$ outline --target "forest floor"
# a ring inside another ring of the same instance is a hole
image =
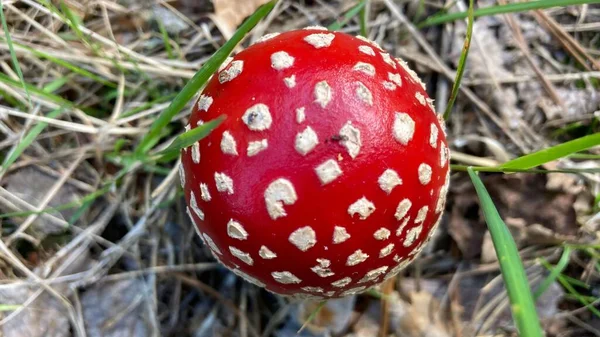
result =
[[[263,337],[321,336],[370,337],[516,336],[515,329],[495,252],[473,185],[462,168],[469,165],[490,167],[546,147],[600,131],[600,3],[477,17],[462,87],[446,129],[454,166],[443,222],[431,243],[413,264],[375,292],[329,301],[301,333],[297,333],[318,304],[311,302],[292,302],[251,285],[217,264],[194,231],[186,214],[175,161],[153,165],[134,165],[124,173],[125,159],[161,112],[207,59],[234,33],[240,22],[266,0],[197,0],[139,1],[131,0],[1,0],[12,47],[3,33],[0,42],[0,186],[0,337],[126,336]],[[557,265],[558,278],[537,299],[538,313],[547,336],[600,336],[600,173],[587,172],[571,173],[481,173],[482,178],[517,243],[534,293]],[[418,23],[445,8],[443,1],[374,0],[368,2],[368,37],[407,62],[422,77],[439,113],[445,112],[467,28],[465,19],[425,26]],[[280,0],[274,9],[238,47],[239,51],[266,33],[335,23],[358,2],[351,0]],[[600,169],[599,148],[543,165],[542,169]],[[183,129],[190,112],[188,105],[171,123],[156,148],[165,148]],[[340,30],[355,35],[360,32],[359,18],[352,18]],[[469,2],[455,1],[446,6],[449,12],[466,11]],[[505,1],[476,0],[476,8],[495,6]],[[13,50],[27,88],[23,87],[9,50]]]

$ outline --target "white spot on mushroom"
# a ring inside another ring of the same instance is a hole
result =
[[[273,259],[277,257],[277,255],[268,248],[266,246],[262,245],[259,251],[259,256],[264,259]]]
[[[396,69],[397,65],[396,64],[392,58],[389,53],[381,53],[381,55],[384,61],[394,69]]]
[[[352,282],[352,280],[350,277],[346,277],[339,280],[332,282],[331,285],[339,288],[344,287]]]
[[[440,213],[443,209],[445,205],[448,187],[448,184],[444,184],[440,189],[438,199],[436,204],[435,213]]]
[[[405,61],[399,58],[395,59],[401,66],[409,75],[409,79],[414,83],[419,83],[423,89],[424,91],[425,89],[425,84],[424,84],[416,73],[416,72],[411,69]]]
[[[227,225],[227,232],[230,237],[235,239],[242,240],[246,240],[248,237],[248,233],[240,223],[232,219],[230,219]]]
[[[420,225],[410,229],[406,235],[405,240],[403,243],[404,248],[405,247],[410,247],[418,237],[422,231],[422,225]]]
[[[301,289],[304,291],[308,292],[317,293],[322,293],[325,291],[322,288],[318,287],[302,287]]]
[[[243,70],[244,62],[241,60],[236,60],[231,62],[227,69],[224,70],[220,72],[218,78],[220,83],[222,84],[230,81],[234,79],[239,76],[242,72]]]
[[[380,240],[384,240],[388,239],[391,233],[390,232],[387,228],[381,228],[376,231],[375,231],[374,235],[373,235],[375,239]]]
[[[416,94],[415,92],[415,97],[421,105],[425,106],[426,104],[425,96],[419,92],[417,92]]]
[[[400,75],[396,73],[392,73],[388,72],[388,79],[392,82],[396,84],[397,86],[401,87],[402,85],[402,80]]]
[[[183,165],[183,163],[180,163],[179,166],[178,170],[180,179],[180,183],[183,189],[185,187],[186,177],[185,178],[185,173]]]
[[[233,181],[230,177],[223,173],[216,172],[214,175],[217,189],[220,193],[226,192],[230,195],[234,195],[234,190]]]
[[[288,271],[283,271],[279,272],[275,271],[277,272],[272,272],[271,274],[275,281],[276,281],[282,284],[297,284],[302,282],[300,279],[290,272]]]
[[[203,183],[200,184],[201,199],[207,202],[211,200],[212,198],[207,185]]]
[[[388,256],[392,251],[395,245],[392,243],[389,244],[380,250],[380,252],[379,257],[382,258]]]
[[[348,121],[342,128],[338,134],[343,137],[341,144],[347,149],[349,154],[353,159],[356,158],[360,151],[362,144],[361,137],[361,133],[359,129],[352,125],[352,121]]]
[[[382,83],[384,88],[389,91],[393,91],[397,88],[395,84],[391,82],[387,81],[383,81]]]
[[[284,205],[293,205],[297,200],[297,196],[293,185],[290,181],[283,178],[279,178],[271,183],[264,192],[264,196],[268,213],[273,220],[287,215],[283,206]]]
[[[247,125],[250,130],[255,131],[263,131],[270,128],[272,121],[272,117],[269,110],[267,105],[259,103],[246,110],[246,111],[242,117],[243,122]]]
[[[232,272],[233,272],[237,275],[243,278],[247,281],[256,285],[260,287],[265,287],[265,284],[254,278],[245,273],[238,269],[233,269]]]
[[[263,139],[259,141],[253,141],[249,142],[247,150],[247,155],[250,157],[254,156],[268,148],[268,143],[267,139]]]
[[[371,92],[363,83],[359,82],[357,82],[356,94],[359,99],[365,103],[372,106],[373,104],[373,96]]]
[[[237,148],[237,144],[235,140],[229,131],[224,131],[222,137],[221,144],[220,142],[220,147],[223,153],[226,154],[238,156]]]
[[[194,163],[197,164],[200,162],[201,157],[200,150],[200,146],[199,142],[195,142],[192,146],[191,156]]]
[[[419,180],[422,185],[427,185],[431,180],[432,174],[432,170],[430,166],[428,164],[422,163],[421,165],[420,163],[418,170]]]
[[[375,67],[371,64],[362,62],[358,62],[353,68],[354,71],[358,71],[370,76],[374,76],[376,74],[376,70]]]
[[[389,195],[393,189],[397,186],[402,184],[402,180],[396,171],[391,169],[386,169],[383,173],[378,179],[378,183],[381,189]]]
[[[408,216],[402,222],[396,231],[396,236],[401,236],[402,233],[404,229],[407,225],[410,220],[410,218],[412,217]]]
[[[305,226],[294,231],[289,237],[289,242],[296,246],[296,247],[302,251],[306,251],[312,247],[316,244],[316,234],[314,230],[309,226]]]
[[[366,286],[359,286],[361,287],[356,287],[345,291],[341,293],[341,296],[345,296],[354,295],[360,292],[361,292],[366,289]]]
[[[347,231],[344,227],[336,226],[334,228],[333,238],[333,242],[334,244],[338,244],[343,242],[350,238],[350,236]]]
[[[429,210],[429,207],[427,206],[423,206],[418,212],[414,222],[417,224],[423,223]]]
[[[251,254],[242,251],[232,246],[230,246],[229,249],[232,255],[236,257],[247,264],[252,266],[253,264],[253,260],[250,255]]]
[[[203,211],[199,208],[195,195],[193,191],[191,191],[190,194],[190,205],[193,211],[200,220],[204,221],[205,217],[205,215]]]
[[[302,155],[306,155],[311,151],[317,146],[319,142],[318,137],[315,131],[308,125],[304,130],[296,135],[295,142],[295,147],[296,151]]]
[[[370,271],[366,273],[364,277],[360,280],[359,279],[358,283],[364,283],[376,280],[378,278],[382,275],[387,271],[389,267],[388,266],[384,266]]]
[[[201,95],[198,101],[197,106],[198,110],[203,111],[208,111],[213,102],[213,98],[209,96],[203,95]]]
[[[202,236],[204,238],[204,242],[208,245],[211,250],[220,255],[222,255],[222,253],[215,243],[209,235],[205,233],[203,233]]]
[[[308,26],[302,29],[305,30],[315,30],[328,31],[328,28],[322,26],[316,25],[312,25],[314,26]]]
[[[430,109],[431,109],[432,113],[434,113],[435,115],[436,112],[434,104],[434,100],[430,98],[426,98],[427,104]]]
[[[273,32],[275,33],[270,33],[263,36],[258,39],[255,43],[261,43],[271,39],[281,34],[277,32]]]
[[[330,183],[339,177],[343,173],[340,168],[337,162],[333,159],[330,159],[316,167],[315,171],[320,181],[323,185]]]
[[[278,51],[280,52],[276,52],[271,55],[271,66],[275,69],[279,71],[282,70],[292,67],[294,63],[295,59],[294,57],[290,56],[287,52],[283,51]]]
[[[433,123],[432,122],[430,129],[430,136],[429,141],[430,145],[434,148],[437,148],[437,142],[439,130],[435,124]]]
[[[361,249],[357,250],[349,256],[348,256],[346,264],[348,266],[353,266],[363,262],[369,257],[369,255],[364,253],[363,253]]]
[[[375,205],[370,201],[364,197],[363,197],[350,205],[348,209],[348,213],[351,217],[355,214],[359,214],[359,218],[362,220],[366,219],[369,216],[376,210]]]
[[[220,66],[218,70],[218,72],[221,72],[227,68],[233,60],[233,57],[227,57],[223,63]]]
[[[412,202],[408,199],[403,199],[398,205],[395,214],[395,218],[399,221],[400,221],[406,216],[412,205]]]
[[[380,50],[382,50],[382,49],[378,43],[365,37],[361,35],[356,35],[356,38],[364,42],[366,42]]]
[[[290,88],[290,89],[295,87],[296,85],[296,76],[294,75],[291,76],[286,78],[284,78],[284,82],[287,87]]]
[[[359,51],[370,56],[375,56],[375,52],[374,52],[373,48],[370,47],[365,45],[361,45],[360,47],[359,45]]]
[[[305,107],[301,107],[301,108],[296,109],[296,121],[299,125],[300,124],[304,122],[306,118],[305,111]]]
[[[395,119],[393,125],[393,135],[395,139],[403,145],[407,145],[412,139],[414,135],[415,129],[415,122],[408,114],[400,112],[395,112]]]
[[[325,81],[321,81],[316,84],[314,90],[315,102],[319,104],[322,108],[325,108],[329,103],[332,99],[332,92],[331,88],[327,82]]]
[[[334,274],[330,269],[331,262],[330,261],[326,259],[319,258],[317,259],[318,265],[315,266],[311,268],[312,271],[318,275],[323,278],[333,276]]]
[[[446,145],[442,142],[440,148],[440,165],[441,167],[445,167],[448,159],[448,149]]]
[[[330,46],[335,37],[335,35],[331,33],[319,33],[317,34],[312,34],[305,37],[304,40],[305,41],[313,46],[318,49]]]

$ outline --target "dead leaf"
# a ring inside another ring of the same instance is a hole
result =
[[[392,326],[394,326],[397,336],[416,337],[426,336],[429,337],[448,337],[452,336],[448,319],[442,315],[443,310],[440,310],[440,301],[427,291],[409,293],[410,303],[401,300],[396,292],[395,300],[391,300],[390,310]]]
[[[83,317],[86,323],[87,335],[90,337],[142,337],[151,335],[150,330],[147,325],[149,318],[147,305],[145,303],[145,285],[140,281],[133,279],[97,284],[86,290],[81,296],[81,303],[83,310]]]
[[[49,174],[36,167],[31,166],[17,170],[12,174],[5,177],[4,182],[5,189],[17,197],[36,207],[46,198],[49,192],[57,181],[57,177]],[[47,207],[55,207],[80,200],[81,195],[79,190],[67,181],[58,191],[50,201]],[[30,228],[33,229],[35,237],[41,239],[50,234],[61,233],[64,229],[63,225],[55,221],[49,220],[47,216],[40,215]],[[74,215],[76,208],[72,208],[50,214],[64,221],[68,221],[70,217]],[[5,211],[10,212],[15,211],[0,204],[0,208]],[[16,220],[24,221],[24,217]]]
[[[53,297],[47,293],[43,293],[37,297],[34,301],[0,327],[0,336],[5,337],[71,337],[70,324],[65,308]],[[16,286],[12,287],[7,287],[0,290],[0,303],[7,304],[21,305],[31,297],[35,292],[37,288],[26,286]],[[4,319],[13,312],[0,312],[0,318]]]
[[[271,0],[246,0],[242,1],[236,0],[214,0],[215,13],[211,17],[225,38],[229,39],[233,34],[239,24],[247,17],[254,13],[257,8]]]
[[[356,300],[356,296],[349,296],[343,298],[330,300],[320,309],[311,322],[306,325],[307,330],[312,332],[321,334],[326,332],[338,334],[346,328],[352,317],[354,307]],[[301,326],[307,321],[309,317],[319,305],[318,301],[305,300],[298,304],[296,317],[297,323]]]

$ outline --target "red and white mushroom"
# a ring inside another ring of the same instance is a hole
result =
[[[190,119],[191,128],[224,114],[229,117],[205,139],[182,151],[182,178],[189,214],[201,237],[220,262],[247,280],[275,293],[299,297],[335,298],[361,292],[395,275],[415,258],[439,223],[445,202],[449,177],[448,152],[443,122],[436,115],[422,82],[403,60],[395,59],[370,40],[316,27],[278,34],[270,34],[226,62],[208,84],[197,102]]]

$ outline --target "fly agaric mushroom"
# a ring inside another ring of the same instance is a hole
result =
[[[208,84],[192,111],[189,129],[226,113],[229,117],[205,139],[182,151],[181,175],[190,217],[202,239],[221,263],[249,281],[277,294],[308,298],[334,298],[359,293],[395,275],[413,260],[426,243],[440,221],[449,182],[448,150],[443,121],[438,118],[419,78],[402,60],[393,58],[376,44],[366,39],[320,28],[310,27],[280,34],[270,34],[226,62]]]

